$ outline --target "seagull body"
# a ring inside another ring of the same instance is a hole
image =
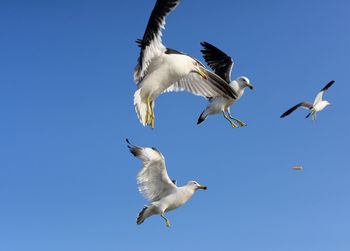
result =
[[[196,95],[205,96],[207,95],[211,97],[220,94],[230,96],[234,98],[234,92],[227,88],[222,81],[217,81],[212,75],[198,60],[174,49],[166,48],[162,43],[161,38],[162,34],[161,30],[165,24],[165,17],[179,4],[180,0],[157,0],[148,22],[143,38],[136,41],[141,49],[137,64],[134,70],[134,79],[138,88],[134,95],[134,104],[137,115],[142,125],[149,125],[154,129],[154,111],[155,99],[163,92],[186,90]]]
[[[144,222],[145,219],[153,215],[159,214],[165,220],[168,227],[170,226],[170,222],[164,215],[164,213],[175,209],[186,203],[193,195],[197,189],[207,189],[207,187],[200,185],[195,181],[189,181],[185,186],[177,187],[174,181],[170,179],[167,173],[164,157],[159,150],[155,148],[141,147],[133,145],[127,140],[128,146],[132,154],[143,161],[143,165],[137,176],[137,182],[139,187],[139,191],[143,194],[145,198],[149,199],[151,203],[144,207],[139,214],[136,222],[138,225]]]
[[[313,104],[312,104],[308,102],[301,102],[288,110],[280,116],[282,118],[287,116],[293,112],[300,107],[310,110],[309,114],[305,117],[307,118],[311,115],[313,121],[316,120],[316,114],[321,111],[328,106],[331,105],[328,101],[324,100],[323,99],[323,95],[326,90],[328,90],[328,88],[332,86],[335,81],[331,80],[324,88],[323,87],[317,95],[315,99]]]
[[[246,86],[253,90],[253,87],[248,78],[243,76],[239,77],[235,80],[231,80],[231,74],[234,62],[233,62],[232,58],[220,50],[216,47],[206,42],[202,42],[203,49],[201,51],[205,60],[210,67],[214,70],[217,75],[223,79],[226,83],[236,94],[236,98],[219,96],[211,98],[208,97],[209,103],[205,110],[201,114],[198,119],[197,125],[198,124],[202,123],[207,117],[209,115],[222,113],[225,118],[229,121],[232,127],[238,127],[232,120],[236,121],[242,126],[246,125],[245,123],[237,119],[232,116],[230,110],[230,106],[240,99],[244,93]]]

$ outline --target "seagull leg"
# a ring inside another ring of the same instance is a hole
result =
[[[226,120],[228,120],[233,128],[237,128],[238,126],[232,121],[230,119],[226,114],[227,113],[223,112],[223,115]]]
[[[153,104],[153,100],[151,105],[150,103],[151,111],[151,128],[154,129],[154,115]]]
[[[168,227],[170,227],[170,222],[164,215],[164,213],[161,213],[161,217],[165,220],[167,228]]]
[[[146,99],[147,107],[146,118],[146,122],[149,126],[151,122],[152,110],[150,102],[150,98],[148,95]]]
[[[311,115],[312,121],[315,121],[316,119],[316,112],[312,111]]]
[[[228,113],[229,117],[237,122],[241,127],[246,126],[248,125],[242,121],[241,121],[238,119],[233,117],[230,113],[229,111]]]

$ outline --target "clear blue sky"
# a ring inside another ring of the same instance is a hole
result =
[[[134,41],[142,36],[155,1],[1,1],[0,6],[0,153],[0,251],[155,250],[196,250],[285,251],[350,251],[349,150],[349,88],[350,2],[345,0],[319,1],[230,1],[185,1],[168,17],[163,41],[169,47],[186,52],[202,60],[199,43],[204,40],[213,43],[233,57],[236,64],[232,76],[247,75],[255,86],[254,92],[247,90],[242,100],[231,108],[233,114],[248,123],[246,128],[232,129],[222,116],[213,116],[200,126],[196,125],[197,117],[207,104],[204,99],[185,93],[166,94],[156,99],[156,129],[143,128],[138,121],[132,104],[135,87],[132,77],[139,51]],[[199,191],[187,205],[167,214],[173,226],[167,230],[161,217],[152,217],[139,227],[135,223],[135,218],[146,201],[138,192],[135,178],[141,163],[128,152],[124,140],[128,136],[135,144],[157,147],[165,154],[169,175],[181,185],[192,179],[209,186],[209,191]],[[301,110],[284,119],[279,118],[280,114],[301,100],[313,100],[317,92],[331,79],[337,81],[324,96],[334,105],[319,114],[316,123],[304,119],[307,111]],[[305,171],[297,172],[291,170],[292,165],[302,165]]]

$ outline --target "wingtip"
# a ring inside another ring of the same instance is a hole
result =
[[[198,118],[197,123],[197,125],[201,124],[205,119],[204,115],[203,117],[204,112],[205,111],[203,111]]]
[[[128,138],[125,138],[126,141],[128,145],[126,146],[130,149],[132,149],[130,148],[137,147],[131,143]]]

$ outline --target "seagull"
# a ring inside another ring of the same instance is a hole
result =
[[[142,39],[138,39],[136,42],[141,49],[137,64],[134,70],[134,80],[137,85],[137,89],[134,95],[134,106],[139,120],[143,126],[149,125],[154,129],[154,110],[155,100],[161,93],[172,91],[181,91],[185,90],[204,97],[208,96],[210,97],[218,95],[222,95],[226,97],[235,98],[236,94],[226,86],[224,82],[213,73],[207,70],[201,62],[190,56],[176,50],[165,47],[162,42],[162,29],[165,25],[165,17],[178,6],[181,0],[157,0],[150,17],[144,34]]]
[[[315,99],[313,104],[312,104],[308,102],[301,102],[288,110],[280,116],[282,118],[287,116],[300,107],[310,110],[309,114],[305,117],[307,118],[311,115],[313,121],[316,120],[316,113],[321,111],[328,106],[331,105],[328,101],[322,99],[323,97],[324,92],[330,87],[332,86],[335,81],[333,80],[332,80],[323,88],[320,91],[317,95]]]
[[[238,100],[243,94],[246,87],[250,88],[252,91],[253,87],[248,78],[243,76],[238,77],[236,80],[231,80],[231,74],[234,63],[231,57],[216,47],[207,42],[202,42],[201,44],[203,48],[201,51],[206,62],[212,68],[219,77],[223,79],[228,87],[234,90],[237,95],[235,98],[225,96],[209,97],[208,99],[209,103],[205,110],[199,116],[197,124],[201,123],[206,119],[208,115],[222,113],[225,119],[229,121],[232,127],[237,128],[238,126],[233,122],[235,121],[241,126],[245,126],[245,123],[232,116],[230,110],[230,106]]]
[[[143,164],[137,176],[137,181],[140,193],[142,193],[144,197],[151,201],[151,203],[145,206],[138,215],[136,222],[139,225],[143,223],[145,219],[153,215],[159,214],[165,221],[167,227],[170,227],[170,222],[164,215],[164,213],[175,209],[186,203],[193,195],[196,190],[200,189],[207,190],[207,187],[199,184],[195,181],[189,181],[185,186],[179,187],[176,186],[175,181],[170,179],[167,173],[164,156],[162,154],[158,149],[154,148],[134,146],[128,139],[126,139],[130,151],[133,155],[142,160]]]

